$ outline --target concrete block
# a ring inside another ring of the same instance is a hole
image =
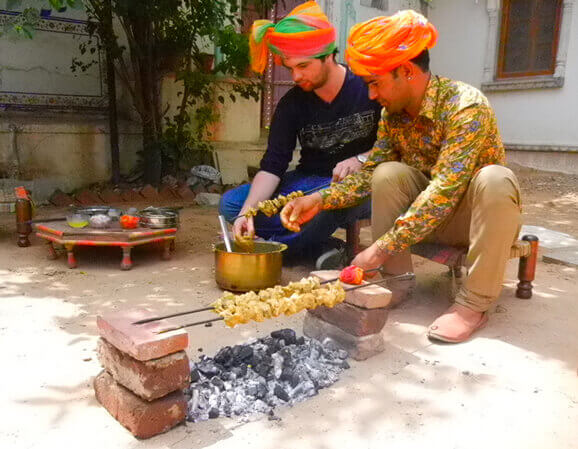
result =
[[[345,302],[362,308],[369,309],[382,308],[388,306],[392,297],[392,292],[386,287],[379,285],[372,285],[364,288],[351,291],[346,293]],[[324,281],[325,280],[334,279],[339,277],[340,271],[336,270],[321,270],[311,272],[311,276],[315,276]],[[344,287],[347,288],[348,284],[344,284]],[[364,284],[368,282],[363,281]]]
[[[185,389],[190,384],[190,375],[189,360],[184,350],[160,358],[147,361],[139,361],[119,350],[102,338],[98,341],[98,357],[101,364],[116,381],[142,398],[149,401],[165,396],[173,391]]]
[[[338,327],[349,334],[356,336],[364,336],[378,333],[382,330],[387,320],[388,310],[384,308],[374,309],[363,309],[346,303],[336,304],[333,308],[321,306],[309,311],[310,313],[319,318]]]
[[[578,266],[578,246],[573,247],[559,248],[549,251],[543,255],[543,261],[548,263],[552,263],[565,265],[570,266]]]
[[[214,206],[218,206],[221,198],[221,194],[203,192],[198,194],[195,200],[197,204],[201,205]]]
[[[130,309],[97,317],[97,326],[101,337],[121,351],[126,353],[138,360],[145,361],[156,359],[186,349],[188,345],[188,335],[186,330],[182,329],[160,334],[155,332],[174,325],[165,320],[156,321],[140,325],[134,325],[133,322],[158,315],[147,309]]]
[[[539,239],[540,248],[547,249],[554,249],[572,247],[578,246],[578,240],[571,235],[555,231],[539,226],[523,225],[519,235],[519,238],[527,234],[536,235]]]
[[[339,328],[318,318],[309,312],[307,312],[304,320],[303,333],[307,336],[322,341],[329,338],[335,342],[338,346],[347,351],[351,358],[359,361],[367,359],[384,351],[385,345],[382,333],[378,333],[359,337],[351,335]]]
[[[137,438],[146,439],[167,431],[183,421],[186,417],[187,402],[183,392],[178,390],[162,398],[149,402],[145,401],[116,382],[107,372],[103,371],[94,379],[94,386],[96,398],[116,420],[125,427]]]

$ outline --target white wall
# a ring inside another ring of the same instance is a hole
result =
[[[560,88],[525,90],[486,93],[496,112],[503,140],[506,144],[578,146],[578,127],[576,119],[576,106],[578,99],[578,5],[574,1],[564,86]],[[437,47],[432,50],[432,70],[438,74],[465,81],[479,88],[481,85],[488,33],[488,18],[486,0],[434,0],[434,5],[429,11],[429,18],[438,29],[440,36]]]

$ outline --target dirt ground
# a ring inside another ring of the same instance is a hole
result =
[[[64,257],[51,262],[41,241],[33,237],[31,247],[24,249],[14,245],[13,216],[0,215],[0,345],[3,365],[0,387],[0,447],[13,449],[52,448],[167,448],[184,449],[211,448],[289,448],[318,449],[351,447],[370,448],[481,448],[568,449],[578,447],[578,384],[578,304],[576,300],[576,268],[539,262],[533,297],[529,302],[515,298],[517,263],[509,262],[503,293],[488,325],[470,342],[459,345],[434,345],[424,336],[429,323],[448,306],[452,285],[442,266],[416,258],[418,290],[413,299],[391,313],[384,331],[386,352],[364,362],[353,362],[340,381],[313,398],[294,407],[277,409],[282,421],[269,421],[262,416],[247,424],[225,418],[181,426],[147,441],[137,441],[95,401],[91,382],[100,369],[95,352],[97,336],[95,321],[97,314],[142,305],[166,313],[205,305],[221,294],[214,282],[211,246],[218,234],[215,208],[187,207],[183,211],[176,252],[171,261],[161,261],[157,247],[135,250],[133,271],[119,271],[120,251],[112,249],[86,249],[78,252],[79,268],[69,271]],[[516,168],[524,194],[525,224],[536,225],[578,236],[578,177]],[[220,347],[243,342],[285,326],[301,331],[303,315],[230,328],[218,324],[210,328],[191,328],[188,354],[193,360],[203,353],[213,355]],[[284,269],[284,279],[303,276],[305,268]],[[45,207],[40,212],[43,216],[58,215],[59,210]],[[186,323],[187,316],[174,322]]]

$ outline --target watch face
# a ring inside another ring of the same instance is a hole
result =
[[[359,161],[362,163],[364,163],[366,162],[368,158],[367,159],[367,155],[361,154],[359,154],[356,156],[358,160]]]

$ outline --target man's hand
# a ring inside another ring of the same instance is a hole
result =
[[[237,218],[234,223],[232,228],[234,235],[235,240],[239,240],[246,235],[254,235],[255,233],[253,217],[247,218],[243,216]]]
[[[362,163],[354,156],[353,156],[338,163],[333,170],[332,181],[335,182],[339,182],[345,178],[349,174],[359,171],[362,165]]]
[[[301,228],[301,224],[308,222],[321,211],[322,205],[322,198],[318,191],[309,195],[290,201],[282,210],[280,215],[283,226],[287,229],[294,232],[300,232]]]
[[[383,265],[389,256],[381,250],[374,242],[373,244],[363,251],[361,252],[352,260],[351,264],[362,268],[365,272],[364,278],[371,278],[378,273],[367,273],[367,270],[375,269]]]

